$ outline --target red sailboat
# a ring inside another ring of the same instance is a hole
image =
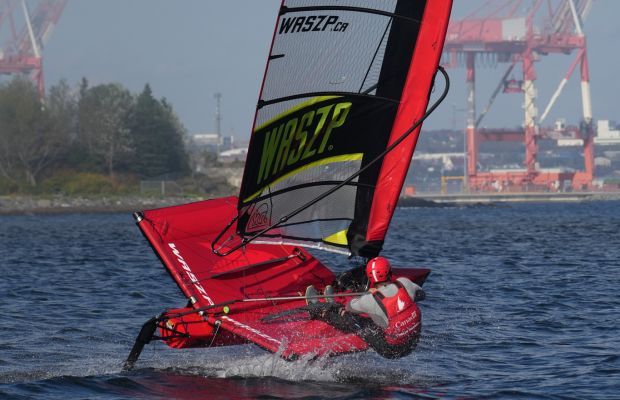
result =
[[[145,344],[158,337],[174,348],[220,346],[253,343],[286,359],[339,354],[367,350],[369,345],[354,333],[344,333],[323,321],[309,318],[304,293],[309,284],[322,291],[327,285],[339,284],[340,291],[332,296],[335,302],[346,304],[357,287],[344,285],[332,271],[306,250],[312,248],[368,258],[379,255],[407,172],[422,123],[445,97],[448,87],[447,75],[439,66],[452,0],[351,0],[346,2],[330,0],[284,0],[281,4],[257,108],[239,197],[229,197],[135,213],[137,224],[189,302],[185,308],[169,310],[145,323],[125,365],[132,368]],[[394,276],[405,276],[422,286],[430,269],[394,268]],[[438,69],[446,79],[444,92],[427,110],[429,95]],[[417,327],[411,334],[420,335],[421,314],[416,303]]]

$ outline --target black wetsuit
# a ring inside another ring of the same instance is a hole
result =
[[[368,345],[380,355],[386,358],[399,358],[410,354],[415,348],[418,342],[419,336],[414,334],[408,342],[400,345],[394,345],[387,343],[385,339],[384,330],[375,324],[370,318],[366,318],[352,313],[346,312],[342,315],[340,314],[343,307],[341,305],[332,303],[321,303],[324,307],[323,311],[312,316],[315,318],[323,320],[341,331],[348,333],[354,333],[364,340]]]

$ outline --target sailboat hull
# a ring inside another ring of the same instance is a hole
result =
[[[188,307],[170,310],[164,313],[158,325],[160,337],[172,348],[211,347],[253,343],[286,359],[292,359],[309,354],[317,356],[339,354],[367,350],[369,345],[355,334],[341,332],[323,321],[310,319],[308,313],[302,310],[296,313],[292,311],[284,318],[265,320],[268,316],[297,309],[306,305],[303,295],[307,286],[312,285],[321,290],[336,280],[336,274],[301,247],[249,243],[243,249],[224,257],[216,256],[210,248],[213,240],[236,213],[236,197],[228,197],[137,213],[138,225],[188,301]],[[423,284],[431,270],[420,268],[394,268],[394,276],[407,276],[419,285]],[[336,301],[343,304],[349,301],[350,297],[337,297]],[[260,300],[280,297],[293,297],[286,300]],[[208,308],[200,313],[190,311]]]

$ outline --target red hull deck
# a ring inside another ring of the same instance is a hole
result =
[[[147,211],[138,215],[138,225],[170,273],[189,301],[188,308],[168,311],[168,315],[236,300],[302,295],[309,284],[321,289],[334,281],[334,273],[303,249],[284,245],[265,245],[250,243],[243,249],[224,257],[213,254],[211,247],[212,241],[236,214],[236,197],[230,197]],[[261,320],[265,316],[306,305],[303,300],[277,301],[237,302],[226,307],[215,307],[199,315],[195,313],[171,319],[160,325],[161,334],[170,346],[175,348],[220,346],[252,342],[287,359],[310,354],[317,356],[362,351],[368,348],[367,344],[354,334],[346,334],[321,321],[311,320],[305,312],[267,322]],[[407,276],[421,285],[431,270],[406,268],[393,271],[398,276]],[[347,298],[337,298],[338,302],[345,302]]]

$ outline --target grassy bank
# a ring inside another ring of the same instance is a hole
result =
[[[154,180],[141,180],[135,176],[127,175],[111,177],[106,175],[93,173],[79,173],[68,171],[58,173],[41,181],[37,186],[18,185],[5,179],[0,181],[0,215],[44,213],[89,212],[125,212],[185,203],[204,199],[236,194],[238,189],[232,184],[241,172],[234,169],[221,168],[208,174],[202,174],[175,180],[162,178]]]

